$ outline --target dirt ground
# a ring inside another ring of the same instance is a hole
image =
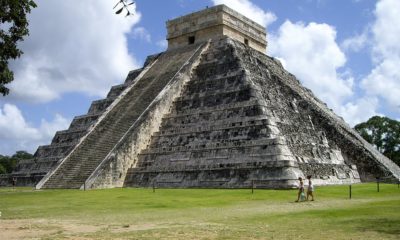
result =
[[[59,234],[65,232],[71,235],[88,233],[95,232],[101,229],[103,226],[99,226],[83,225],[84,224],[68,221],[51,221],[43,219],[25,219],[23,220],[0,220],[0,239],[14,240],[21,239],[40,239],[45,238],[48,236]]]
[[[184,222],[173,221],[173,223],[168,224],[164,222],[158,221],[151,223],[148,222],[131,224],[113,223],[97,223],[89,224],[75,220],[55,219],[18,219],[6,220],[4,219],[0,221],[0,240],[39,239],[52,239],[56,238],[69,239],[94,239],[93,235],[98,235],[102,233],[119,233],[150,230],[154,229],[173,228],[174,223],[180,225]],[[315,209],[323,208],[336,207],[342,203],[342,201],[331,201],[322,202],[310,202],[306,205],[293,203],[283,203],[272,205],[249,204],[244,208],[236,206],[233,210],[225,212],[226,209],[218,213],[219,210],[214,209],[213,213],[206,211],[206,215],[214,214],[225,215],[228,219],[236,216],[244,216],[259,212],[265,211],[270,213],[279,212],[281,213],[301,211],[311,206]],[[186,224],[192,225],[207,224],[201,221]],[[368,200],[362,200],[357,203],[368,202]]]
[[[90,234],[98,232],[119,233],[157,229],[168,228],[172,226],[169,224],[150,224],[152,223],[129,225],[130,224],[122,225],[108,225],[110,224],[93,225],[83,224],[78,222],[63,220],[31,219],[25,219],[23,220],[0,220],[0,240],[9,240],[32,239],[51,239],[55,238],[72,239],[84,240],[85,239],[93,239],[93,237],[83,237],[87,234]]]

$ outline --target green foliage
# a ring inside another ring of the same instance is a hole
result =
[[[29,153],[25,151],[18,151],[11,157],[14,158],[15,158],[19,160],[22,159],[31,159],[33,157],[32,154]]]
[[[0,154],[0,174],[6,174],[7,172],[6,168],[2,165],[1,166],[1,161],[2,157]]]
[[[29,159],[33,157],[32,154],[28,153],[24,151],[17,151],[15,154],[10,157],[11,156],[6,156],[0,155],[0,174],[11,173],[15,168],[19,160],[24,159]]]
[[[18,58],[23,53],[17,46],[18,41],[23,40],[24,36],[29,35],[28,22],[26,16],[31,10],[31,8],[35,8],[37,4],[32,0],[0,0],[0,23],[2,27],[0,29],[0,92],[3,96],[9,94],[9,89],[4,85],[10,82],[14,79],[13,72],[8,68],[8,60]]]
[[[365,140],[374,145],[375,145],[380,152],[392,160],[398,165],[400,166],[400,122],[386,117],[376,116],[372,117],[366,122],[361,123],[355,126],[355,128]]]

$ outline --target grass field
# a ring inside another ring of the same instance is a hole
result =
[[[28,188],[0,188],[0,239],[178,239],[364,239],[400,239],[400,190],[397,185],[381,184],[379,194],[374,183],[353,185],[353,198],[348,200],[348,186],[340,186],[318,187],[316,191],[316,201],[310,202],[295,203],[296,190],[255,190],[253,195],[250,190],[169,189],[157,189],[154,194],[151,189],[117,189],[84,191],[74,190],[57,190],[35,191]]]

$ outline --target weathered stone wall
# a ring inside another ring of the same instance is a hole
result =
[[[205,29],[201,29],[196,31],[197,32],[191,32],[180,35],[172,40],[168,42],[168,49],[174,49],[180,47],[189,45],[188,40],[189,36],[194,36],[195,38],[195,43],[199,43],[206,42],[211,38],[215,37],[216,36],[221,36],[223,33],[223,26],[221,25],[214,25],[216,26],[211,26]]]
[[[92,174],[85,183],[85,188],[99,188],[122,187],[127,173],[128,169],[136,166],[138,154],[148,146],[151,136],[159,129],[162,117],[170,111],[173,100],[181,94],[182,89],[186,82],[190,79],[192,70],[197,66],[202,52],[208,47],[205,43],[201,45],[197,45],[195,50],[188,60],[171,79],[160,93],[149,106],[143,114],[133,124],[125,135]],[[165,57],[164,62],[160,59],[158,63],[160,66],[164,65],[168,65],[166,61],[171,61],[171,57]],[[154,73],[162,74],[167,69],[161,69],[154,65]],[[176,57],[182,57],[180,55]]]
[[[265,55],[265,29],[225,6],[217,6],[167,22],[169,46],[168,52],[147,57],[145,68],[130,72],[125,83],[112,87],[106,98],[93,102],[87,114],[74,118],[68,130],[57,132],[50,145],[40,146],[34,155],[34,159],[21,161],[12,175],[28,185],[38,181],[47,173],[37,187],[58,188],[78,188],[84,185],[91,188],[124,186],[149,186],[156,183],[159,187],[211,187],[234,188],[249,187],[253,184],[259,187],[278,188],[296,187],[298,176],[313,175],[315,184],[337,184],[373,180],[378,177],[388,180],[400,179],[400,168],[381,154],[363,139],[339,117],[307,89],[276,60]],[[204,51],[198,44],[213,39],[211,46]],[[195,44],[188,45],[188,36],[195,36]],[[8,176],[1,176],[0,184],[6,184]]]
[[[15,169],[12,174],[13,177],[17,178],[17,182],[23,186],[34,186],[52,169],[56,168],[62,159],[68,155],[88,132],[91,126],[95,124],[99,118],[120,94],[129,86],[133,83],[135,78],[144,70],[141,68],[129,72],[123,84],[113,86],[105,99],[94,101],[92,103],[87,114],[75,117],[67,130],[57,131],[50,145],[39,146],[32,159],[30,159],[19,161]],[[145,67],[156,59],[160,54],[156,54],[154,55],[148,56],[144,64]]]
[[[358,183],[361,177],[364,181],[372,180],[372,176],[389,177],[396,178],[397,168],[382,163],[380,157],[358,152],[358,148],[369,152],[368,146],[358,144],[359,136],[343,135],[343,131],[356,133],[298,82],[294,76],[286,72],[278,62],[232,39],[224,38],[211,44],[184,90],[181,97],[177,98],[171,112],[164,117],[159,132],[153,134],[149,146],[139,154],[137,165],[129,169],[124,186],[191,187],[236,188],[249,187],[254,183],[256,187],[275,188],[288,188],[297,186],[297,178],[313,175],[315,185]]]
[[[253,54],[254,51],[243,45],[233,41],[237,53],[241,62],[247,70],[252,83],[258,89],[259,99],[261,99],[263,107],[272,113],[281,136],[284,138],[290,150],[298,163],[300,168],[305,176],[312,175],[319,184],[338,184],[352,181],[357,183],[359,180],[357,173],[353,174],[354,170],[348,165],[344,161],[341,150],[334,144],[330,143],[326,138],[325,129],[319,128],[314,124],[310,114],[302,109],[303,99],[299,98],[283,84],[279,76],[272,75],[269,66],[254,57],[262,54]],[[308,168],[301,166],[310,166],[314,167]]]
[[[400,176],[400,168],[391,161],[381,154],[362,138],[347,124],[322,102],[315,97],[310,90],[304,88],[294,76],[283,69],[282,65],[276,60],[263,54],[261,54],[240,44],[236,44],[238,50],[242,52],[243,57],[241,59],[250,61],[254,63],[249,65],[254,67],[250,71],[257,75],[268,78],[270,82],[278,86],[276,92],[280,92],[286,98],[270,98],[268,94],[264,94],[266,100],[270,100],[274,102],[284,99],[281,104],[274,104],[280,106],[273,112],[279,115],[284,116],[281,129],[289,129],[284,120],[288,120],[292,129],[291,132],[301,133],[301,127],[295,125],[296,121],[290,121],[293,116],[301,117],[298,122],[301,122],[315,133],[321,133],[319,139],[315,136],[313,142],[322,145],[326,144],[335,150],[340,150],[343,158],[343,162],[348,166],[351,171],[347,172],[347,176],[360,176],[362,181],[373,181],[377,177],[394,180]],[[315,144],[305,144],[304,139],[299,141],[293,140],[293,146],[301,144],[300,148],[291,148],[295,153],[301,151],[309,157],[313,157],[317,156],[323,159],[330,159],[334,154],[325,155],[323,149],[314,151]],[[340,180],[340,169],[333,169],[337,178]],[[315,164],[309,161],[303,161],[308,164]],[[260,80],[260,84],[265,82],[265,80]],[[309,174],[313,172],[308,170]],[[292,113],[287,110],[291,109]]]
[[[187,45],[189,36],[195,37],[196,42],[202,42],[211,39],[217,39],[225,35],[243,43],[247,42],[250,47],[265,53],[267,44],[265,28],[224,5],[220,5],[190,14],[167,22],[167,27],[168,33],[167,37],[169,49],[175,48]]]
[[[189,46],[187,47],[167,52],[163,54],[153,63],[144,69],[131,85],[127,87],[106,110],[104,113],[90,129],[88,133],[83,137],[71,153],[65,157],[53,171],[47,174],[37,186],[37,188],[80,188],[88,178],[110,152],[119,141],[125,135],[132,125],[143,113],[147,109],[149,105],[163,89],[168,82],[193,53],[197,46]]]
[[[0,186],[12,186],[12,178],[11,174],[0,174]]]
[[[247,70],[240,62],[240,56],[236,55],[234,47],[227,38],[213,41],[208,51],[204,54],[198,67],[182,93],[181,97],[177,98],[170,113],[164,116],[160,131],[153,135],[149,147],[140,153],[136,167],[130,169],[125,181],[125,186],[150,186],[155,183],[158,187],[192,187],[245,188],[249,187],[254,183],[257,187],[280,188],[295,187],[298,176],[303,176],[293,155],[290,151],[284,138],[279,137],[279,131],[273,117],[269,111],[264,111],[259,98],[258,89],[251,83]]]
[[[13,186],[13,179],[15,178],[16,180],[15,185],[17,186],[34,187],[37,182],[39,182],[42,176],[34,175],[25,175],[5,174],[0,174],[0,186],[5,187],[3,186],[9,187]]]
[[[242,34],[238,29],[224,26],[223,29],[223,35],[225,36],[229,36],[229,37],[238,41],[242,43],[245,43],[245,39],[247,39],[247,43],[246,44],[252,48],[264,53],[266,52],[266,44],[260,43],[259,41],[255,41],[247,36]]]
[[[138,70],[137,80],[113,87],[108,95],[114,101],[97,101],[93,103],[88,114],[74,119],[69,130],[57,132],[52,145],[39,148],[35,155],[42,156],[34,161],[21,161],[17,176],[31,183],[38,181],[42,176],[40,172],[49,162],[59,164],[39,186],[51,188],[77,188],[82,187],[97,188],[129,186],[187,187],[245,188],[252,186],[270,188],[289,188],[297,186],[297,178],[312,175],[316,184],[340,184],[373,180],[377,177],[394,180],[398,178],[399,168],[375,150],[308,90],[304,88],[294,76],[284,70],[279,62],[235,40],[224,37],[212,42],[208,49],[193,45],[171,50],[163,54],[150,57],[146,71]],[[60,163],[49,159],[61,156],[75,146],[76,153],[72,152]],[[28,171],[37,175],[24,175]]]
[[[39,146],[34,155],[33,159],[19,161],[15,169],[12,174],[13,177],[17,178],[17,182],[23,185],[30,186],[36,185],[49,171],[57,166],[62,159],[70,153],[79,142],[82,137],[86,135],[89,129],[104,112],[109,105],[116,99],[126,87],[132,84],[133,80],[143,69],[138,69],[130,72],[127,77],[124,83],[116,86],[113,86],[105,99],[94,101],[91,105],[87,114],[75,117],[67,130],[57,131],[50,145]],[[153,56],[149,56],[149,62]]]

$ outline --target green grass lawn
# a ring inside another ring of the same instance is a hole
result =
[[[32,238],[43,239],[400,239],[400,190],[397,185],[381,184],[379,194],[376,190],[376,184],[353,184],[353,198],[348,200],[348,186],[338,186],[318,187],[316,191],[316,201],[310,202],[295,203],[296,190],[255,190],[253,195],[250,190],[180,189],[157,189],[154,194],[151,189],[117,189],[84,191],[76,190],[57,190],[35,191],[28,188],[0,188],[0,239],[28,239]]]

